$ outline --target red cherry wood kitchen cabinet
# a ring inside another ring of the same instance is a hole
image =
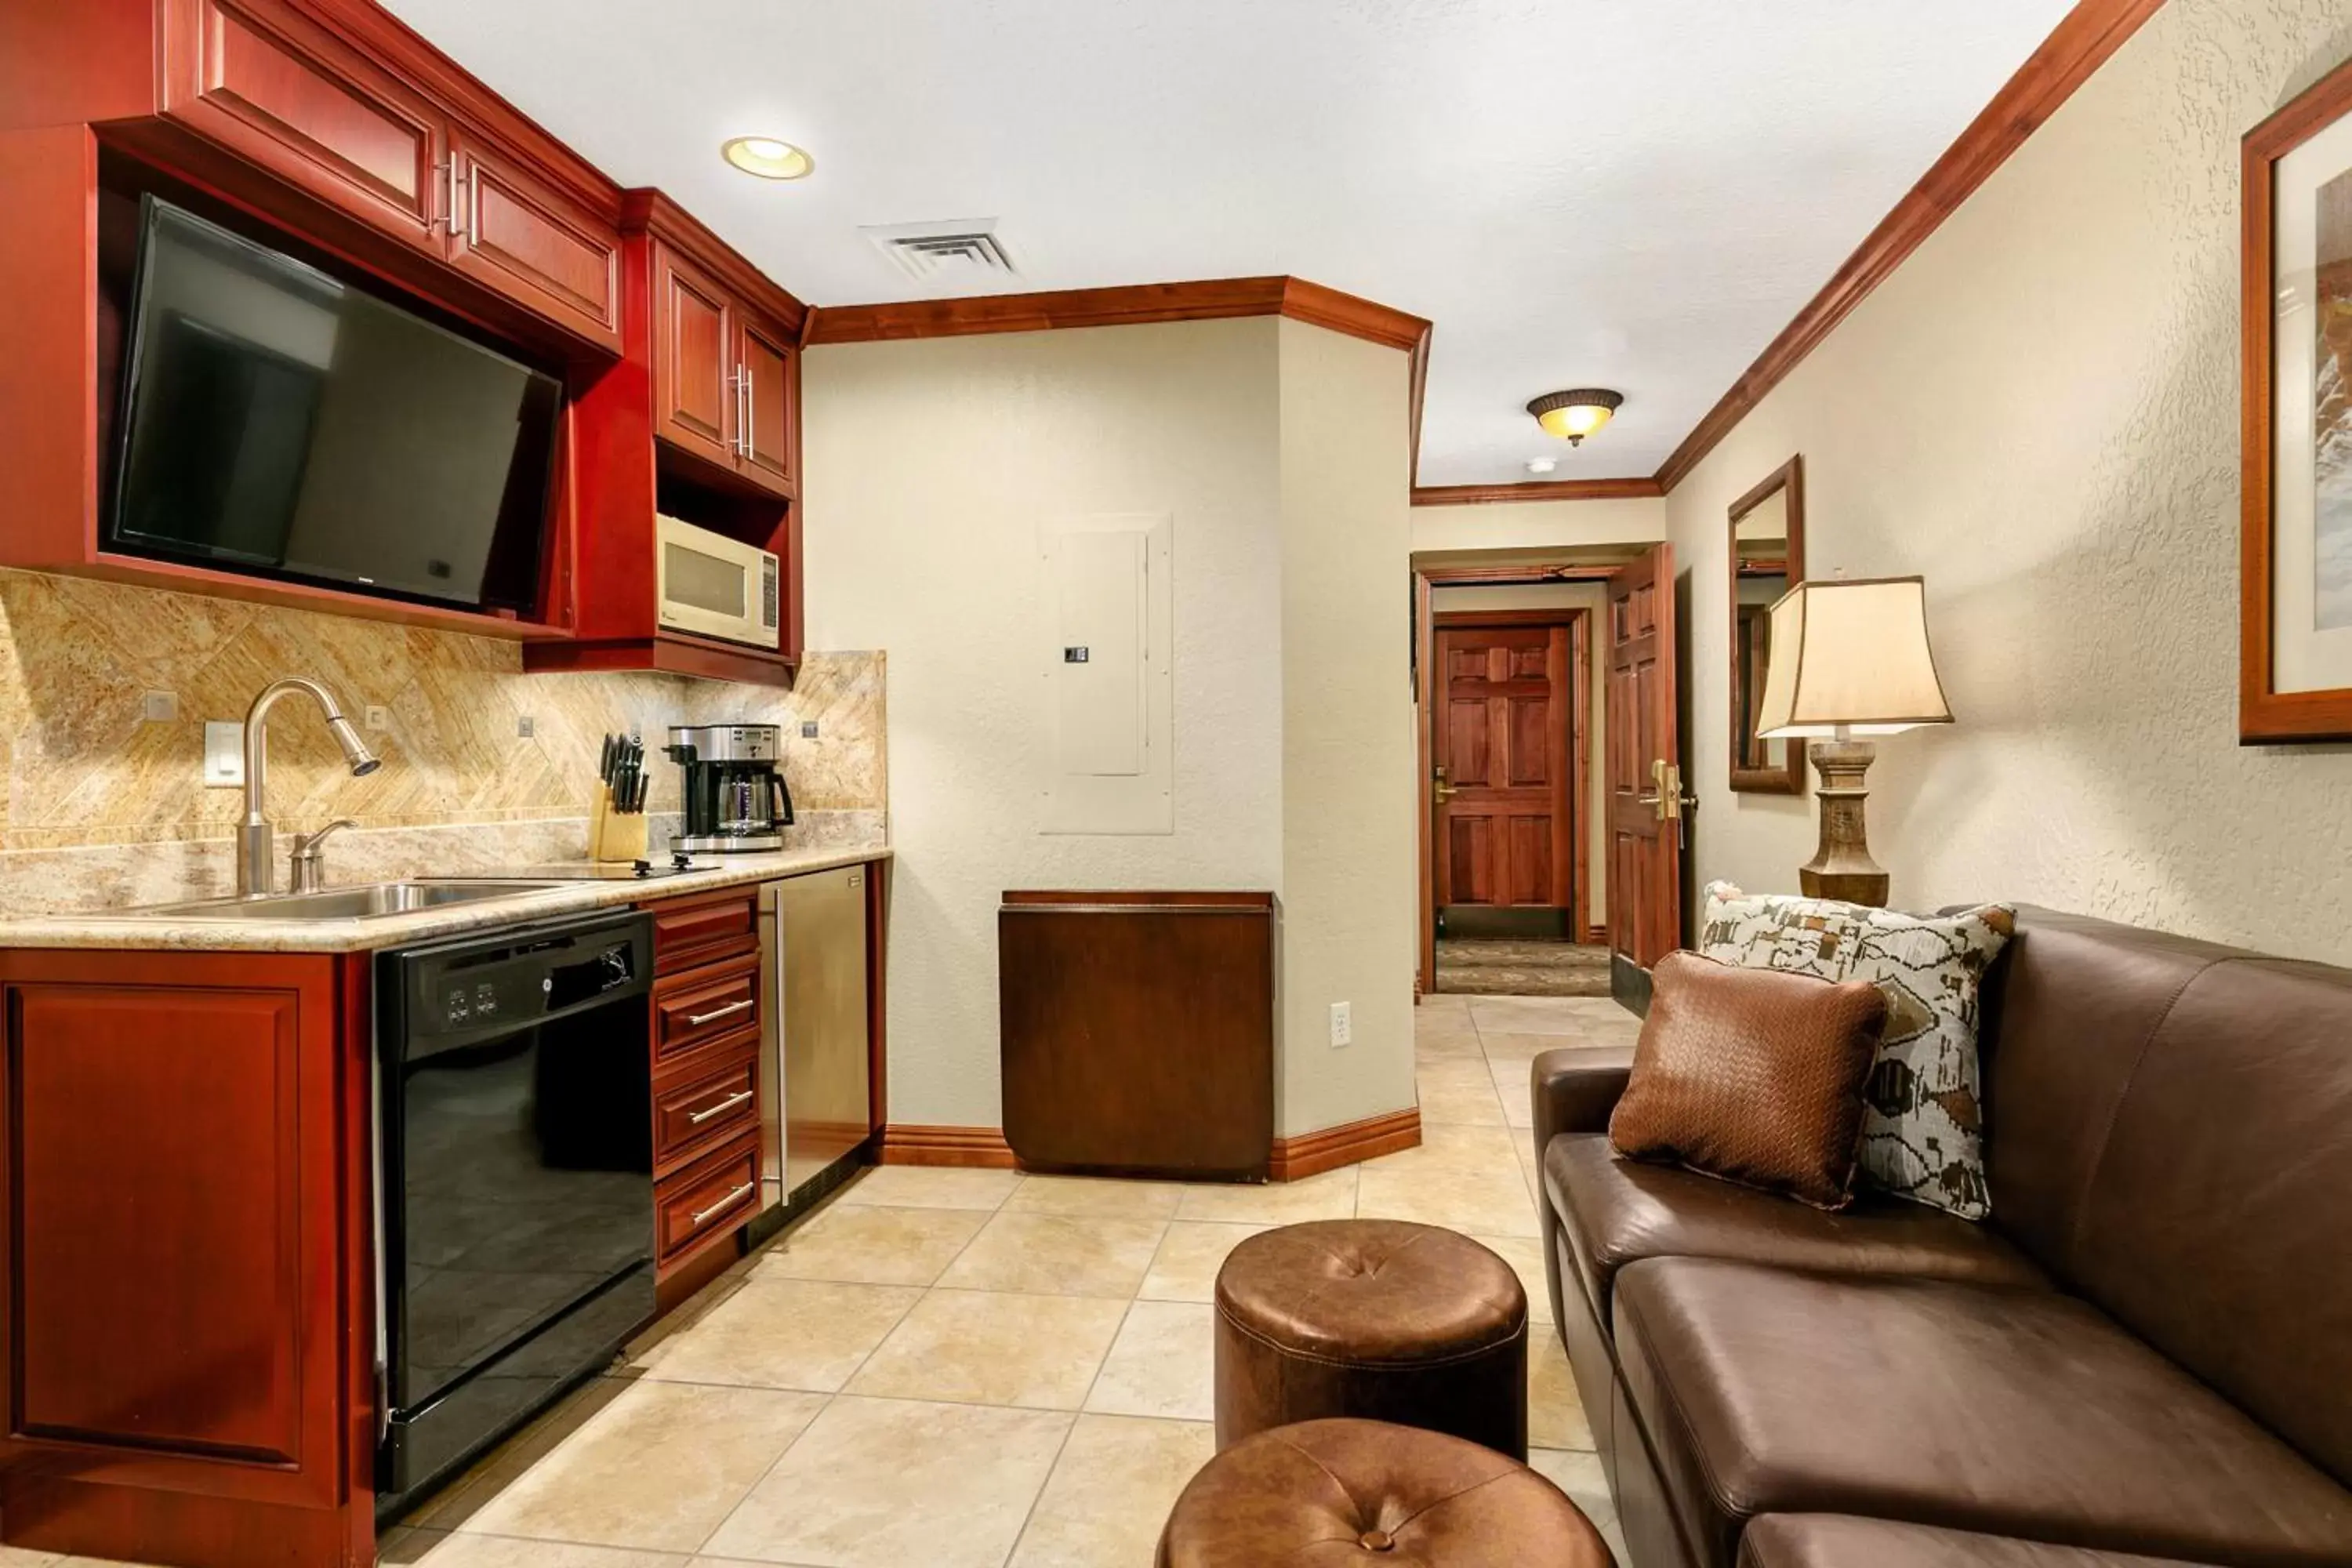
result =
[[[11,1545],[128,1560],[199,1565],[366,1563],[373,1559],[373,1348],[365,955],[13,951],[0,953],[5,1058],[0,1079],[0,1258],[8,1268],[0,1326],[6,1427],[0,1440],[0,1529]]]

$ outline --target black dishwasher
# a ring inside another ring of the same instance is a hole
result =
[[[655,1310],[647,991],[651,973],[651,917],[626,911],[496,931],[379,954],[375,963],[379,1415],[378,1513],[386,1518],[573,1384],[598,1371]]]

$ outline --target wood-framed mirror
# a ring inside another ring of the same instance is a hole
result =
[[[1729,509],[1730,644],[1730,789],[1741,792],[1799,795],[1802,793],[1802,747],[1790,740],[1759,740],[1755,722],[1770,660],[1769,607],[1804,576],[1802,458],[1800,454],[1739,498]]]

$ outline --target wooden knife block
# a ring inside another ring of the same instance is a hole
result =
[[[592,806],[589,840],[589,858],[601,862],[632,862],[648,858],[648,817],[646,813],[622,814],[614,809],[610,786],[601,784],[597,786]]]

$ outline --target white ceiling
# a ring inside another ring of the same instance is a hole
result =
[[[840,305],[973,291],[910,281],[858,233],[861,226],[992,217],[1020,270],[1007,291],[1289,272],[1432,319],[1436,329],[1425,404],[1420,481],[1433,484],[1523,481],[1528,458],[1558,457],[1557,479],[1648,475],[2057,23],[2070,0],[385,0],[390,8],[624,184],[660,185],[803,300]],[[1537,393],[1587,384],[1615,387],[1628,399],[1614,423],[1578,451],[1540,434],[1522,407]],[[816,173],[797,184],[755,181],[721,163],[718,144],[741,133],[780,136],[811,151]]]

